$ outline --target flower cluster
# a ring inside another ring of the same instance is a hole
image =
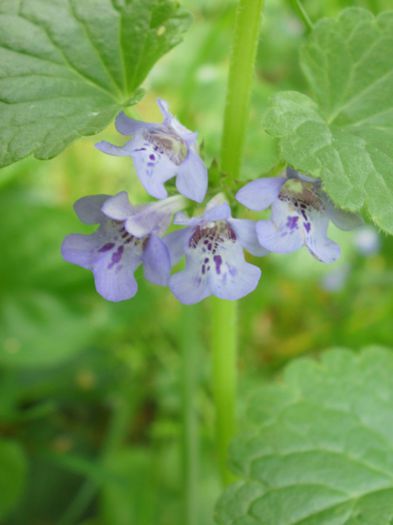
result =
[[[211,295],[224,299],[236,300],[252,292],[257,286],[261,276],[261,269],[245,260],[244,249],[255,256],[264,256],[270,252],[289,253],[305,245],[314,257],[325,263],[336,261],[340,253],[339,246],[327,237],[329,219],[344,230],[355,228],[360,222],[356,215],[337,209],[322,190],[320,182],[288,168],[285,176],[253,180],[238,191],[235,199],[250,210],[259,211],[271,208],[271,219],[257,221],[233,218],[230,207],[221,194],[211,199],[202,215],[190,218],[183,211],[187,205],[185,197],[199,203],[205,199],[208,183],[207,169],[197,152],[197,135],[186,128],[169,112],[167,104],[160,99],[158,103],[163,115],[163,123],[146,123],[129,118],[122,113],[116,119],[116,130],[131,137],[122,147],[102,141],[96,145],[99,150],[111,155],[129,156],[133,159],[137,174],[146,191],[158,201],[149,204],[132,206],[125,191],[114,196],[100,195],[84,197],[76,202],[75,210],[82,223],[99,225],[97,231],[90,235],[73,234],[66,237],[62,246],[62,253],[65,260],[92,271],[97,291],[108,301],[121,301],[133,297],[138,290],[134,273],[141,264],[144,268],[144,277],[152,283],[169,287],[175,296],[184,304],[196,303]],[[164,183],[174,177],[179,194],[169,198]],[[171,275],[171,269],[185,256],[185,269]],[[166,234],[172,221],[181,228]]]

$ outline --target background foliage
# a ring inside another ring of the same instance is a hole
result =
[[[127,189],[140,201],[145,197],[127,159],[105,157],[92,147],[99,138],[120,140],[111,125],[97,138],[83,138],[69,146],[58,158],[42,163],[30,157],[0,171],[0,207],[2,211],[0,275],[0,518],[5,525],[130,525],[184,525],[181,516],[182,503],[180,438],[181,434],[181,362],[180,341],[184,339],[181,308],[168,292],[141,282],[137,298],[123,304],[106,304],[94,291],[91,274],[63,262],[59,252],[63,236],[81,229],[70,204],[81,195]],[[356,350],[369,345],[393,346],[392,239],[377,232],[379,247],[366,256],[360,235],[332,231],[332,237],[343,245],[343,258],[332,266],[320,265],[304,251],[289,256],[273,256],[259,261],[264,273],[259,290],[241,302],[240,409],[254,388],[269,382],[297,355],[322,353],[326,348],[341,346]],[[209,162],[218,155],[234,1],[186,0],[182,4],[194,14],[194,22],[183,42],[155,66],[144,86],[148,94],[134,109],[134,115],[153,120],[159,118],[155,105],[156,95],[167,99],[180,119],[204,138],[204,156]],[[257,76],[242,176],[245,180],[269,173],[278,161],[278,141],[261,128],[261,113],[271,95],[279,90],[296,90],[310,94],[299,64],[298,49],[305,39],[305,30],[290,1],[272,0],[267,3],[257,65]],[[220,491],[214,468],[213,413],[209,380],[210,356],[206,347],[208,304],[194,308],[195,322],[201,325],[200,358],[195,373],[199,382],[198,411],[200,426],[201,465],[199,473],[200,525],[212,525],[214,504]],[[304,1],[313,20],[337,13],[344,6],[364,6],[376,13],[389,5],[388,0],[351,2],[335,0],[319,2]],[[15,5],[5,0],[1,6]]]

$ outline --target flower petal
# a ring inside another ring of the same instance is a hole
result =
[[[190,218],[187,213],[181,211],[175,214],[174,221],[173,221],[175,225],[188,225],[192,226],[200,223],[200,217],[194,217]]]
[[[176,181],[176,186],[179,192],[188,198],[197,202],[202,202],[204,199],[207,191],[208,179],[207,168],[196,152],[190,149],[186,158],[180,166],[179,165]]]
[[[262,256],[266,255],[270,252],[260,245],[256,231],[256,222],[251,220],[243,219],[230,219],[228,222],[230,223],[234,230],[239,242],[247,251],[256,256]]]
[[[199,268],[188,266],[185,270],[172,275],[169,280],[169,286],[172,292],[179,301],[184,304],[194,304],[201,301],[210,295],[206,280],[202,280],[198,274]]]
[[[336,261],[339,257],[341,252],[339,245],[326,237],[316,237],[312,236],[307,239],[306,243],[311,253],[315,258],[324,263],[332,263]]]
[[[277,226],[270,220],[262,220],[257,222],[256,229],[259,242],[263,247],[272,252],[281,253],[288,253],[299,249],[304,243],[304,238],[299,229],[295,229],[287,228],[285,225],[281,226]]]
[[[229,206],[225,201],[222,194],[220,194],[215,197],[209,201],[203,214],[199,216],[190,218],[188,215],[182,212],[176,214],[174,220],[174,224],[179,225],[195,226],[210,222],[225,220],[229,219],[231,215],[231,210]]]
[[[96,256],[96,251],[100,245],[100,238],[97,233],[92,235],[72,234],[67,236],[64,240],[62,244],[61,250],[63,258],[68,262],[82,267],[91,270],[93,266]]]
[[[167,247],[161,239],[154,235],[151,235],[148,240],[142,256],[144,265],[144,278],[153,283],[164,286],[168,284],[171,266],[169,252]]]
[[[231,210],[227,202],[219,203],[219,199],[212,199],[207,205],[205,213],[201,217],[205,222],[226,220],[231,217]],[[212,205],[214,201],[218,203],[216,205]]]
[[[141,121],[136,120],[129,117],[122,112],[116,117],[115,125],[118,132],[126,136],[133,135],[145,129],[150,129],[156,126],[156,124],[148,123]]]
[[[117,258],[116,255],[120,253],[118,248],[114,253],[107,253],[94,264],[93,270],[97,292],[108,301],[119,302],[131,298],[137,293],[137,283],[134,276],[134,272],[142,260],[138,252],[131,249],[124,250]]]
[[[172,214],[184,208],[186,203],[184,198],[180,196],[174,196],[167,199],[134,208],[133,214],[127,218],[125,225],[128,232],[137,237],[143,237],[153,232],[163,234],[168,227],[171,221]]]
[[[286,178],[276,177],[268,178],[257,179],[247,184],[236,193],[236,200],[251,210],[259,211],[267,208],[276,200],[283,185],[286,181]]]
[[[130,203],[128,197],[127,192],[123,191],[116,195],[107,199],[102,206],[102,210],[105,215],[110,218],[114,220],[120,221],[124,221],[128,217],[133,214],[135,209]]]
[[[354,229],[362,225],[363,221],[361,217],[357,214],[342,210],[336,207],[327,195],[323,193],[321,197],[326,208],[326,212],[328,216],[335,225],[339,228],[346,231]]]
[[[319,179],[312,178],[305,175],[300,172],[289,166],[288,166],[286,170],[286,175],[288,179],[296,179],[305,182],[316,183],[320,184],[320,183]]]
[[[254,290],[259,280],[261,273],[260,269],[245,262],[242,247],[235,237],[229,224],[223,224],[220,220],[218,224],[205,228],[196,227],[193,231],[186,248],[186,269],[176,274],[170,278],[170,288],[178,299],[185,304],[195,303],[212,294],[224,299],[238,299]]]
[[[180,123],[173,115],[169,110],[169,106],[167,102],[162,99],[158,99],[157,103],[160,109],[164,119],[163,121],[163,125],[170,128],[174,131],[184,140],[190,145],[196,142],[197,138],[197,133],[192,132]]]
[[[306,244],[312,255],[320,261],[326,263],[331,263],[338,259],[340,255],[340,247],[334,242],[327,238],[327,232],[329,218],[326,215],[315,210],[309,210],[307,213],[309,217],[311,226],[310,230],[306,236]]]
[[[212,294],[222,299],[233,300],[239,299],[254,291],[257,286],[261,276],[261,270],[256,266],[245,262],[243,251],[239,243],[232,244],[224,243],[213,258],[214,266],[208,276],[210,289]]]
[[[166,198],[168,194],[163,184],[165,182],[176,175],[178,166],[170,160],[166,154],[161,152],[152,144],[143,138],[138,136],[133,142],[133,146],[130,153],[134,161],[136,171],[138,176],[146,190],[153,197],[160,199]]]
[[[95,195],[84,197],[76,201],[74,205],[74,209],[77,215],[82,222],[86,224],[99,224],[104,218],[102,211],[102,206],[106,200],[111,197],[108,195]]]
[[[132,141],[129,141],[122,146],[117,146],[110,143],[106,141],[101,141],[95,144],[95,148],[105,153],[114,156],[130,156],[130,149]]]
[[[158,105],[163,117],[163,124],[167,125],[169,126],[173,117],[172,113],[169,111],[169,107],[168,103],[164,100],[159,98],[158,100],[157,98],[157,105]]]
[[[168,249],[170,257],[171,265],[175,265],[180,259],[184,255],[188,245],[188,241],[190,238],[192,230],[189,228],[185,228],[173,232],[167,235],[163,239],[163,241],[166,245]]]

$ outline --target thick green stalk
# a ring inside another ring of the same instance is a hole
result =
[[[260,29],[263,0],[240,0],[237,8],[233,38],[233,44],[230,59],[221,154],[221,170],[233,180],[238,178],[241,166],[244,143],[248,120],[251,92],[254,76],[255,61]],[[212,320],[211,335],[213,359],[213,387],[216,410],[216,440],[221,478],[224,483],[229,483],[231,476],[227,467],[228,448],[234,432],[235,424],[238,330],[237,323],[237,303],[212,299]]]
[[[237,179],[240,171],[244,143],[248,119],[251,91],[254,75],[255,60],[260,31],[261,19],[261,14],[263,6],[263,0],[240,0],[237,9],[233,39],[233,43],[230,60],[224,120],[224,125],[221,152],[221,169],[233,179]]]
[[[237,354],[238,332],[237,316],[238,312],[237,303],[213,298],[211,302],[211,339],[213,358],[213,389],[216,412],[216,446],[220,475],[223,483],[229,483],[232,477],[227,465],[229,443],[233,436],[235,427],[236,386],[237,382]]]

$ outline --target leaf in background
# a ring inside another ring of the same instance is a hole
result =
[[[107,459],[107,466],[110,474],[102,488],[102,498],[101,507],[103,522],[113,525],[128,525],[133,523],[147,525],[157,523],[156,507],[157,497],[157,487],[155,483],[155,473],[151,454],[142,448],[135,448],[131,450],[121,450]]]
[[[347,351],[334,350],[323,354],[320,362],[309,359],[300,359],[287,367],[282,383],[263,388],[252,401],[249,408],[250,427],[235,441],[232,451],[232,463],[241,481],[229,488],[218,503],[217,523],[223,525],[391,525],[393,516],[393,355],[391,351],[371,347],[357,355]]]
[[[327,192],[337,205],[348,210],[359,210],[365,203],[375,223],[387,232],[393,233],[393,43],[393,11],[383,13],[376,18],[365,9],[351,8],[343,11],[337,19],[325,19],[318,22],[302,53],[301,62],[313,95],[313,99],[296,92],[281,92],[274,97],[264,119],[265,129],[272,135],[279,138],[283,158],[297,169],[322,179]]]
[[[178,43],[189,24],[189,15],[171,0],[34,0],[8,0],[0,5],[0,116],[2,125],[0,132],[0,166],[5,166],[31,154],[40,159],[48,159],[60,153],[71,141],[80,136],[98,133],[110,122],[122,107],[135,103],[140,95],[139,87],[157,60]]]
[[[0,519],[3,519],[13,508],[17,503],[22,494],[24,486],[27,466],[24,452],[17,442],[0,440],[0,463],[1,467],[0,472]]]
[[[65,266],[60,253],[61,237],[65,231],[71,230],[73,222],[69,215],[53,207],[38,205],[30,195],[22,195],[16,191],[3,191],[0,198],[0,207],[7,221],[3,221],[0,233],[0,244],[5,248],[0,259],[0,364],[38,367],[48,365],[59,364],[84,349],[94,335],[98,324],[90,310],[82,315],[81,307],[72,298],[73,291],[71,287],[75,274],[72,267],[64,271]],[[83,293],[86,289],[86,281],[73,282]],[[94,291],[92,283],[88,280],[90,287]]]

